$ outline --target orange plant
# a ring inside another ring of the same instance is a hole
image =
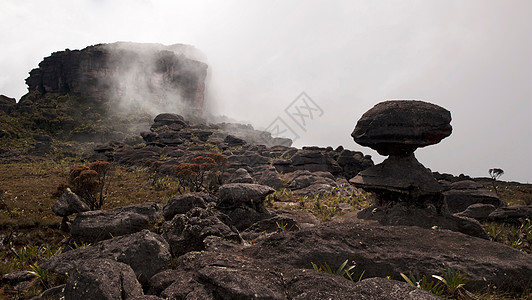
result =
[[[92,210],[100,209],[104,203],[110,182],[109,180],[109,176],[112,166],[109,162],[99,160],[92,163],[88,166],[82,165],[77,165],[72,168],[69,174],[68,181],[68,185],[74,193],[76,193],[89,207]],[[60,185],[58,192],[60,188],[64,190],[67,187]]]
[[[226,166],[227,158],[221,154],[215,153],[208,153],[203,156],[198,156],[192,159],[192,163],[181,163],[174,168],[175,175],[178,177],[180,184],[180,192],[183,192],[187,188],[192,192],[206,191],[209,192],[215,192],[222,183],[222,176]]]

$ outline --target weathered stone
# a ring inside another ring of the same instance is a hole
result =
[[[464,273],[468,273],[468,278],[473,281],[466,286],[469,290],[477,290],[485,288],[489,285],[495,285],[499,289],[508,288],[518,292],[532,287],[532,261],[527,254],[499,243],[446,230],[426,229],[414,226],[383,226],[373,221],[359,220],[353,212],[321,225],[297,231],[292,231],[272,235],[250,247],[244,248],[242,256],[255,258],[270,266],[290,265],[296,268],[311,268],[310,262],[326,262],[333,267],[338,266],[347,259],[356,261],[356,272],[365,271],[364,278],[391,276],[394,279],[402,281],[400,273],[409,273],[431,275],[440,273],[439,268],[444,265]]]
[[[498,208],[489,215],[487,219],[494,221],[502,221],[515,223],[519,223],[519,219],[530,218],[532,219],[532,206],[522,205],[513,205],[511,206]]]
[[[478,220],[486,220],[492,211],[493,212],[496,208],[496,207],[490,204],[477,203],[471,205],[465,210],[456,214],[456,216],[472,218]]]
[[[276,168],[272,168],[272,169],[265,170],[260,176],[258,179],[259,184],[268,186],[276,190],[280,189],[285,186],[283,181],[275,169]]]
[[[300,170],[295,172],[291,173],[285,175],[290,181],[288,188],[292,190],[296,190],[308,187],[312,185],[319,184],[325,184],[331,186],[331,187],[336,185],[334,179],[334,178],[330,172],[312,172],[305,170]]]
[[[88,247],[82,247],[53,256],[43,261],[41,267],[50,271],[62,274],[69,272],[83,260],[100,258],[113,260],[127,264],[133,269],[138,279],[141,283],[147,283],[149,279],[155,274],[170,267],[171,256],[168,243],[161,236],[147,230],[144,230],[139,232],[114,238],[109,240],[105,240]]]
[[[332,173],[333,175],[341,173],[343,170],[334,159],[333,159],[324,151],[319,149],[307,148],[297,151],[291,158],[291,163],[295,169],[303,170],[307,170],[313,172],[320,171],[324,171]]]
[[[77,215],[72,224],[71,235],[74,240],[92,243],[106,239],[140,231],[144,229],[148,229],[156,223],[162,216],[162,210],[159,204],[150,202],[132,205],[108,210],[101,210],[84,212]]]
[[[479,222],[476,220],[456,215],[451,215],[444,212],[440,212],[434,207],[429,206],[425,208],[405,206],[402,202],[389,207],[385,206],[381,207],[377,206],[373,206],[360,211],[357,215],[358,219],[376,220],[382,225],[397,225],[416,226],[428,229],[446,229],[485,239],[490,239]]]
[[[177,214],[185,214],[193,208],[197,207],[202,208],[206,208],[209,203],[216,203],[217,199],[210,195],[205,193],[187,193],[187,194],[175,196],[170,199],[163,209],[163,215],[166,220],[170,220]]]
[[[233,174],[230,180],[230,183],[253,183],[253,179],[246,169],[242,168],[238,168]]]
[[[353,294],[357,295],[357,299],[380,300],[396,299],[413,300],[434,300],[442,298],[404,282],[383,278],[375,277],[362,280],[355,285],[354,288]]]
[[[65,299],[93,299],[104,300],[129,299],[135,296],[143,295],[142,288],[130,266],[110,259],[89,259],[80,263],[71,270],[64,292]]]
[[[402,155],[413,152],[417,148],[435,144],[451,134],[452,128],[450,124],[451,118],[450,112],[439,106],[427,102],[411,100],[412,101],[396,100],[380,102],[364,114],[357,123],[355,129],[351,135],[358,144],[370,147],[378,152],[382,155]]]
[[[347,180],[355,176],[360,172],[374,165],[373,161],[371,160],[371,156],[364,156],[363,153],[356,151],[342,150],[336,160],[339,165],[343,168],[343,174]]]
[[[267,196],[275,192],[271,187],[255,184],[237,183],[228,184],[222,185],[219,190],[219,198],[218,207],[239,207],[246,206],[254,208],[258,211],[265,211],[263,204]]]
[[[142,148],[137,149],[128,147],[124,147],[116,150],[113,155],[114,161],[120,164],[127,165],[142,164],[148,161],[158,161],[163,150],[159,147],[151,146],[147,146]]]
[[[363,171],[349,181],[358,188],[362,188],[368,191],[375,192],[381,203],[394,202],[406,202],[413,203],[424,206],[426,201],[433,202],[439,210],[443,204],[442,186],[433,178],[432,173],[416,160],[413,153],[407,156],[391,156],[379,164]]]
[[[153,125],[151,126],[151,130],[153,131],[157,131],[160,127],[167,126],[167,128],[173,130],[178,131],[182,129],[187,127],[188,125],[184,118],[180,115],[172,113],[162,113],[164,114],[160,114],[155,117]]]
[[[36,275],[31,273],[27,271],[19,271],[17,272],[4,274],[3,273],[1,283],[6,283],[11,285],[15,285],[19,283],[24,281],[28,281],[33,279],[36,278]]]
[[[173,255],[177,257],[185,253],[192,251],[197,251],[205,249],[204,239],[209,236],[216,236],[239,243],[242,242],[242,239],[237,231],[224,223],[221,219],[227,219],[227,217],[210,209],[203,209],[198,207],[190,210],[185,214],[181,214],[177,215],[169,222],[164,223],[163,228],[163,237],[167,240]]]
[[[461,212],[471,205],[478,203],[494,205],[496,208],[501,207],[505,207],[506,205],[496,194],[490,191],[481,184],[468,180],[464,180],[450,184],[450,190],[444,192],[448,208],[451,213]]]
[[[62,217],[66,217],[75,213],[85,212],[90,210],[88,206],[84,202],[79,199],[79,197],[68,188],[62,193],[60,199],[55,202],[51,209],[57,215]]]
[[[246,144],[246,142],[245,140],[232,135],[227,135],[224,140],[224,142],[228,144],[229,148],[230,147],[242,146]]]

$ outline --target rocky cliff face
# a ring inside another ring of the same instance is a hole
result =
[[[29,91],[38,91],[43,94],[72,94],[101,101],[114,101],[123,106],[136,106],[149,101],[151,106],[160,106],[165,107],[178,104],[201,109],[203,107],[205,80],[207,73],[207,65],[193,58],[200,56],[191,46],[181,45],[164,46],[159,44],[118,43],[90,46],[81,50],[68,50],[56,52],[46,58],[39,64],[39,68],[33,69],[26,81]]]

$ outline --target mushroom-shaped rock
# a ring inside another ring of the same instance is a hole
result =
[[[451,134],[452,128],[450,124],[451,118],[450,112],[443,108],[437,105],[421,101],[413,100],[392,100],[379,103],[364,114],[357,123],[354,130],[351,135],[358,144],[370,147],[378,152],[382,155],[405,155],[414,151],[418,148],[438,143],[444,138]]]

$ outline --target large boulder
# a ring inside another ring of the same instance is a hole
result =
[[[317,149],[313,147],[308,148],[299,150],[291,157],[291,161],[292,165],[295,169],[302,170],[307,170],[312,172],[321,171],[329,172],[336,175],[342,172],[343,170],[334,159],[329,156],[326,150],[321,149]]]
[[[123,299],[130,299],[134,297],[143,295],[142,288],[130,266],[110,259],[88,259],[79,264],[71,270],[67,283],[64,289],[64,299],[110,300]]]
[[[170,267],[171,256],[168,243],[159,235],[144,229],[143,231],[102,241],[91,246],[82,247],[50,257],[42,262],[41,267],[50,271],[61,274],[65,274],[70,272],[83,261],[89,259],[109,259],[124,263],[130,266],[133,270],[141,283],[147,283],[150,278],[157,273]]]
[[[401,100],[392,100],[379,103],[369,110],[359,119],[354,130],[351,135],[358,144],[370,147],[374,149],[382,155],[400,155],[406,152],[412,152],[417,148],[435,144],[451,134],[452,128],[450,124],[451,118],[450,112],[439,106],[426,102],[413,100],[409,101]]]
[[[232,183],[223,185],[219,188],[219,198],[218,207],[226,208],[247,206],[248,207],[254,208],[259,211],[265,211],[263,204],[267,196],[275,192],[275,190],[270,187],[258,184],[240,183]]]
[[[160,127],[166,126],[169,129],[177,131],[187,127],[188,125],[184,118],[180,115],[172,113],[164,113],[156,116],[152,125],[150,129],[153,131],[157,131]]]
[[[326,262],[331,266],[338,266],[347,259],[356,261],[356,274],[364,273],[365,278],[390,276],[392,279],[401,280],[400,273],[423,274],[429,276],[440,273],[439,269],[444,265],[464,273],[468,273],[468,279],[473,280],[466,287],[470,289],[482,289],[492,284],[502,289],[508,288],[518,292],[532,288],[532,261],[527,254],[502,244],[446,230],[436,229],[428,229],[412,226],[383,226],[371,221],[357,219],[354,213],[349,213],[331,222],[309,228],[272,235],[250,247],[243,249],[244,256],[254,258],[272,266],[290,265],[296,268],[311,268],[311,262]]]
[[[92,243],[111,238],[140,231],[144,229],[148,229],[156,224],[158,220],[162,217],[162,210],[159,204],[150,202],[138,204],[107,210],[101,210],[84,212],[77,215],[72,224],[71,233],[72,237],[75,241],[79,241]]]
[[[211,195],[204,193],[188,193],[181,195],[175,196],[169,199],[168,203],[164,206],[163,211],[163,215],[165,220],[171,220],[175,215],[180,214],[185,214],[192,209],[197,207],[202,208],[207,208],[209,203],[214,203],[218,200]]]
[[[405,206],[402,202],[389,207],[372,206],[361,211],[356,215],[360,219],[376,220],[382,225],[393,225],[416,226],[428,229],[434,228],[445,229],[460,232],[469,235],[485,239],[489,239],[481,224],[477,220],[457,215],[451,215],[447,213],[438,212],[436,208],[430,206],[425,208]]]
[[[507,222],[519,224],[521,219],[532,218],[532,206],[522,205],[515,205],[511,206],[498,208],[489,214],[488,220],[502,222]]]
[[[229,216],[231,225],[235,226],[239,231],[243,231],[254,223],[271,216],[264,204],[266,197],[276,191],[270,187],[256,184],[238,183],[233,183],[222,185],[219,190],[219,200],[217,205],[217,209]]]
[[[258,260],[244,255],[239,248],[232,251],[216,252],[206,251],[199,253],[190,253],[181,257],[178,261],[178,271],[173,282],[161,293],[161,297],[173,299],[275,299],[283,300],[292,299],[389,299],[388,295],[393,295],[394,299],[440,299],[427,292],[404,283],[386,279],[368,279],[369,283],[364,281],[354,283],[340,276],[325,273],[306,268],[301,269],[292,267],[284,263],[273,265],[267,260]]]
[[[204,239],[209,236],[215,236],[239,243],[243,241],[237,230],[227,225],[229,221],[227,217],[220,213],[216,212],[211,209],[205,209],[197,207],[190,210],[185,214],[178,214],[170,221],[163,224],[163,236],[168,242],[173,255],[177,257],[185,253],[192,251],[197,251],[205,249]]]
[[[450,189],[444,192],[448,208],[451,213],[455,213],[463,211],[471,205],[474,204],[490,204],[495,206],[496,208],[501,207],[505,207],[506,205],[497,195],[486,188],[482,184],[469,180],[463,180],[451,184]]]

